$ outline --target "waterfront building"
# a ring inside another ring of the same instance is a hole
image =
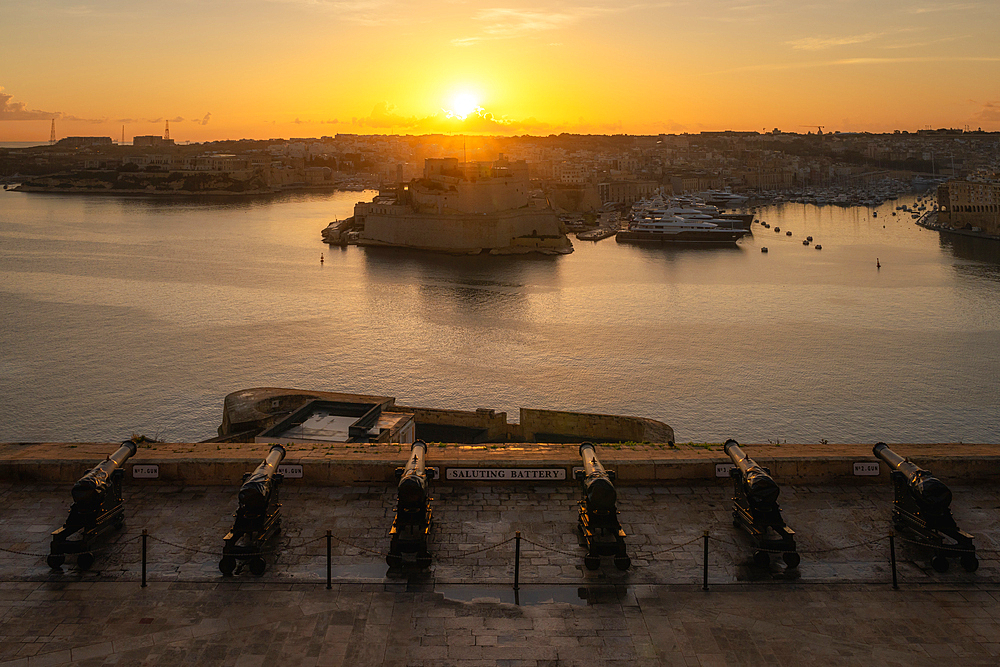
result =
[[[1000,180],[975,180],[950,180],[938,187],[938,200],[939,206],[938,223],[957,229],[977,229],[989,234],[1000,235]]]
[[[531,196],[527,165],[501,160],[494,163],[480,162],[460,162],[455,158],[427,158],[423,177],[382,192],[370,202],[360,202],[355,207],[354,221],[361,229],[357,241],[359,245],[377,245],[416,248],[461,253],[515,254],[529,252],[564,254],[572,251],[572,246],[554,211],[548,202]]]
[[[157,135],[142,135],[138,136],[134,136],[132,145],[135,147],[148,147],[173,146],[175,143],[173,139],[166,139]]]

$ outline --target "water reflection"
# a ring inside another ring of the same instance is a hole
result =
[[[519,256],[464,255],[460,256],[395,248],[365,247],[363,251],[363,266],[368,278],[367,284],[403,282],[416,289],[416,293],[424,307],[430,310],[439,310],[443,304],[449,304],[456,313],[479,314],[498,314],[501,310],[518,309],[524,306],[533,285],[544,285],[546,290],[554,289],[559,282],[559,257],[537,255]]]
[[[975,275],[995,279],[1000,279],[1000,241],[994,241],[990,239],[980,239],[943,232],[939,232],[941,249],[950,252],[954,257],[975,262],[982,262],[986,265],[956,265],[955,269],[961,273]]]

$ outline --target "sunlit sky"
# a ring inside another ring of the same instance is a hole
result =
[[[1000,1],[926,0],[704,0],[668,2],[509,0],[495,2],[362,0],[104,0],[100,2],[45,0],[0,0],[0,141],[48,140],[50,120],[56,118],[57,135],[120,135],[160,134],[169,119],[172,138],[182,141],[378,133],[419,134],[438,132],[545,134],[563,132],[644,134],[732,130],[847,131],[965,127],[1000,131]]]

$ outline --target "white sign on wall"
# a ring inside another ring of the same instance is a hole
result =
[[[138,479],[157,479],[159,476],[159,471],[158,464],[136,464],[132,466],[132,477]]]
[[[277,472],[287,478],[303,478],[303,466],[300,464],[282,464],[277,467]]]
[[[856,476],[878,476],[880,473],[880,464],[877,460],[870,462],[855,462],[853,465],[853,474]]]
[[[483,481],[557,481],[566,479],[566,468],[447,468],[446,473],[446,480]]]
[[[730,477],[730,471],[734,466],[730,463],[718,463],[715,467],[715,477]]]

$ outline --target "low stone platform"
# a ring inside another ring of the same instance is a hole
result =
[[[155,481],[139,480],[135,482],[191,485],[238,484],[244,472],[254,469],[268,452],[267,444],[241,443],[159,443],[141,446],[125,466],[157,464],[160,476]],[[716,465],[731,463],[719,443],[667,445],[655,443],[608,445],[597,444],[597,454],[606,468],[616,470],[621,485],[676,481],[692,483],[716,483]],[[805,444],[752,444],[740,446],[757,462],[770,468],[778,484],[887,484],[889,470],[884,463],[876,476],[857,476],[853,464],[876,461],[870,444],[837,445]],[[408,459],[409,446],[385,444],[320,444],[312,445],[288,445],[284,463],[303,465],[303,483],[312,485],[350,485],[393,482],[395,468]],[[0,443],[0,481],[71,483],[117,448],[117,443]],[[465,445],[430,443],[426,463],[446,471],[450,467],[542,467],[565,470],[566,483],[572,484],[572,469],[581,464],[577,444],[509,444]],[[890,444],[894,451],[929,469],[944,480],[988,481],[1000,479],[1000,445],[948,443],[940,444]]]
[[[54,573],[45,564],[50,532],[64,521],[71,500],[67,484],[0,483],[0,666],[197,664],[242,665],[580,665],[863,664],[936,665],[945,657],[973,665],[993,665],[1000,656],[1000,530],[997,526],[1000,490],[989,484],[953,484],[955,520],[975,536],[982,567],[973,574],[956,567],[938,574],[928,566],[926,552],[898,543],[900,590],[892,591],[888,555],[891,485],[784,485],[780,497],[785,518],[794,529],[803,563],[792,572],[776,561],[768,569],[753,566],[751,542],[731,524],[729,484],[656,483],[620,486],[619,507],[634,568],[622,573],[607,561],[597,572],[584,569],[576,532],[576,486],[433,484],[432,566],[425,574],[390,574],[384,563],[395,493],[392,485],[314,486],[288,479],[282,489],[284,529],[265,576],[222,577],[217,567],[222,541],[236,507],[236,486],[141,485],[125,480],[126,526],[90,571],[80,572],[71,564]],[[139,533],[149,530],[149,588],[141,589]],[[518,605],[512,588],[515,529],[523,532]],[[333,590],[326,590],[326,529],[333,533]],[[701,591],[704,531],[709,531],[709,592]]]

